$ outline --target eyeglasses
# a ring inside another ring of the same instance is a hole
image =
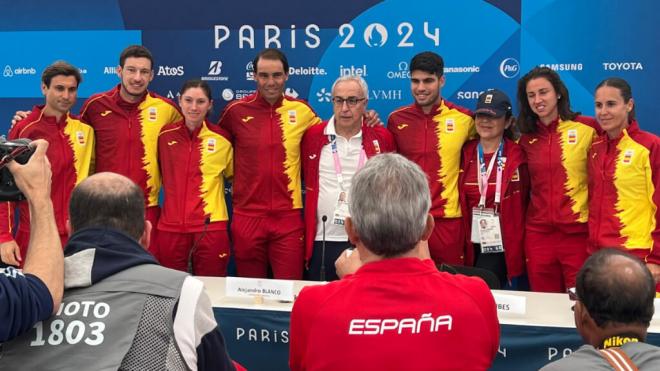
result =
[[[344,102],[345,103],[350,107],[354,107],[360,102],[364,101],[367,98],[362,98],[352,97],[344,98],[335,96],[332,99],[333,104],[339,107],[343,106]]]

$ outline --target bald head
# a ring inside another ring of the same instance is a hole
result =
[[[640,324],[648,327],[654,312],[655,282],[650,272],[643,262],[635,257],[615,249],[605,249],[599,251],[588,258],[578,274],[576,289],[579,300],[583,303],[590,315],[599,327],[605,327],[608,323],[629,324]]]
[[[145,203],[142,190],[128,178],[118,174],[105,172],[92,175],[84,180],[73,189],[69,205],[69,215],[72,233],[84,228],[93,227],[113,228],[125,233],[137,240],[141,238],[144,231],[144,213]]]

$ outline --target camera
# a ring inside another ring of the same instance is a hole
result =
[[[18,188],[10,171],[5,165],[11,161],[14,160],[21,164],[27,163],[29,159],[34,152],[34,148],[30,145],[31,139],[19,139],[8,141],[2,136],[0,139],[0,201],[17,201],[25,199],[24,195]]]

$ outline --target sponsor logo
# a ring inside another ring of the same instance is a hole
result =
[[[297,112],[294,110],[288,110],[288,116],[289,122],[291,125],[295,125],[297,122]]]
[[[531,139],[527,142],[530,144],[532,144],[538,141],[538,139],[536,138],[532,138],[534,139]]]
[[[402,123],[403,124],[398,124],[397,127],[398,130],[402,130],[409,126],[408,124]]]
[[[222,253],[218,255],[221,259],[226,257],[229,255],[226,253]]]
[[[85,145],[85,137],[83,132],[81,131],[76,131],[76,136],[77,140],[80,145]]]
[[[254,69],[253,62],[251,61],[246,64],[246,80],[249,81],[254,81]]]
[[[475,65],[471,66],[466,66],[448,67],[444,67],[443,72],[446,73],[476,73],[480,72],[480,67]]]
[[[104,111],[99,114],[103,117],[105,117],[111,113],[113,112],[110,110],[106,110]]]
[[[178,143],[176,140],[172,140],[174,141],[168,141],[167,144],[169,146],[171,146]]]
[[[386,28],[382,24],[378,23],[373,23],[366,27],[363,35],[365,43],[370,47],[381,47],[385,45],[388,39],[388,32]]]
[[[149,107],[148,112],[148,117],[149,121],[155,122],[157,119],[157,108],[155,107]]]
[[[376,154],[380,154],[381,152],[381,151],[378,140],[373,140],[373,143],[375,151]]]
[[[387,72],[387,78],[390,79],[409,79],[410,77],[410,73],[408,63],[404,61],[402,61],[398,63],[396,71],[392,70]]]
[[[26,75],[36,75],[37,70],[33,67],[21,67],[13,68],[13,67],[9,65],[5,65],[4,69],[3,70],[3,77],[7,77],[10,78],[15,76]]]
[[[87,74],[88,72],[89,71],[85,68],[78,68],[79,72],[82,74]]]
[[[242,121],[242,122],[246,123],[253,119],[255,117],[251,116],[247,116],[241,119]]]
[[[168,92],[166,96],[170,99],[174,99],[176,97],[180,97],[180,92],[173,93],[171,90],[168,90]]]
[[[478,99],[478,97],[484,92],[482,91],[461,91],[457,92],[457,98],[460,99]]]
[[[634,150],[630,149],[629,149],[625,151],[622,159],[622,163],[627,165],[631,163],[632,162],[632,158],[634,154]]]
[[[570,144],[576,144],[578,140],[578,137],[577,130],[573,129],[567,131],[567,143]]]
[[[289,75],[312,76],[322,76],[327,75],[327,73],[324,68],[314,66],[311,66],[307,67],[290,67],[289,70]]]
[[[398,89],[390,89],[388,90],[376,89],[374,90],[370,90],[369,95],[369,99],[374,101],[383,100],[402,100],[402,90]]]
[[[519,171],[518,168],[516,168],[513,175],[511,179],[512,182],[518,182],[520,179]]]
[[[310,160],[312,160],[316,158],[318,156],[315,154],[310,155],[308,156]]]
[[[317,101],[320,102],[330,102],[332,97],[330,92],[329,92],[325,90],[327,89],[323,88],[316,93]]]
[[[583,64],[581,63],[552,63],[548,64],[540,64],[541,67],[547,67],[553,70],[558,71],[582,71],[583,69]]]
[[[233,90],[229,88],[227,88],[222,91],[222,96],[224,100],[229,101],[233,100],[234,99],[240,99],[244,97],[254,93],[255,91],[256,90],[241,89]]]
[[[113,75],[117,73],[117,66],[106,66],[105,68],[104,66],[103,74],[106,75]]]
[[[206,76],[201,77],[201,80],[208,81],[228,81],[229,77],[225,76],[221,76],[223,63],[220,60],[210,61],[208,72]]]
[[[182,66],[159,66],[157,71],[157,75],[160,76],[183,76],[184,74],[184,67]]]
[[[604,62],[602,63],[604,70],[611,71],[621,71],[619,70],[627,71],[642,70],[644,69],[642,63],[638,62]]]
[[[207,142],[207,152],[211,153],[215,152],[216,143],[216,139],[214,138],[209,138]]]
[[[344,67],[343,65],[339,65],[339,72],[340,76],[359,76],[366,77],[367,75],[367,65],[365,64],[357,67],[353,65]]]
[[[451,133],[454,132],[455,128],[455,124],[454,119],[453,119],[450,118],[445,120],[445,130],[447,133]]]
[[[285,95],[295,98],[298,98],[299,96],[299,94],[295,89],[291,88],[286,88],[285,91]]]
[[[520,72],[520,65],[518,61],[514,58],[505,58],[501,63],[499,67],[500,74],[506,78],[513,78],[517,76]]]

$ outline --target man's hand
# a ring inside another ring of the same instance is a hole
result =
[[[347,275],[355,273],[362,265],[362,262],[360,258],[360,255],[357,249],[347,249],[343,251],[335,262],[336,273],[340,279]]]
[[[656,283],[660,282],[660,265],[651,263],[647,263],[646,265],[649,270],[651,273]]]
[[[0,258],[3,263],[15,266],[19,266],[22,261],[22,258],[19,246],[17,244],[14,240],[0,243]]]
[[[15,115],[12,119],[11,125],[12,129],[14,125],[20,121],[26,118],[31,112],[32,111],[16,111]]]
[[[383,124],[380,119],[378,113],[374,110],[368,110],[364,115],[365,121],[367,126],[370,127],[379,126],[383,126]]]
[[[43,200],[45,199],[50,200],[51,184],[51,175],[52,175],[50,163],[46,155],[49,143],[44,140],[36,140],[30,144],[36,147],[35,151],[26,165],[22,165],[12,160],[7,166],[14,177],[16,184],[26,197],[29,203]]]

